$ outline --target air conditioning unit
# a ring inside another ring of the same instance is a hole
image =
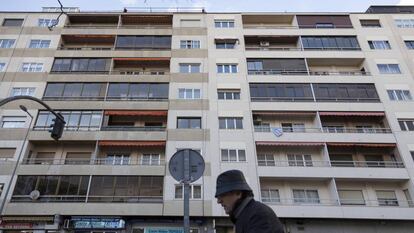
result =
[[[263,47],[269,47],[270,45],[271,44],[267,41],[260,41],[260,46]]]

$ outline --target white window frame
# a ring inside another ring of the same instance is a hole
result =
[[[286,122],[282,122],[281,125],[283,132],[306,132],[305,123],[296,123]],[[291,125],[288,127],[282,125],[284,125]]]
[[[301,167],[313,167],[312,156],[309,154],[287,154],[288,165],[290,166]]]
[[[400,206],[399,201],[397,196],[395,190],[375,190],[378,203],[379,206]],[[380,193],[386,193],[393,194],[393,198],[382,197],[378,195]]]
[[[179,72],[182,73],[201,73],[201,63],[180,63],[179,66]],[[194,67],[198,67],[198,72],[192,72],[192,68]],[[182,72],[182,67],[187,68],[184,71],[186,72]]]
[[[14,46],[16,40],[14,39],[0,39],[0,48],[6,48],[4,49],[11,48]]]
[[[338,195],[341,196],[341,191],[344,195],[344,192],[358,192],[360,195],[362,199],[344,199],[340,197],[339,200],[341,205],[365,205],[365,200],[363,192],[363,190],[351,189],[338,189]]]
[[[232,19],[216,19],[218,20],[214,20],[214,24],[215,26],[213,27],[218,28],[234,28],[235,26],[235,21]]]
[[[319,204],[320,203],[320,199],[318,190],[316,189],[292,189],[292,194],[294,201],[294,203],[305,203],[303,204],[311,203],[309,204],[315,203]],[[303,198],[295,198],[295,191],[299,192],[303,192],[304,196]],[[310,194],[309,196],[310,192],[315,193],[316,191],[317,197],[318,198],[312,198],[312,197]]]
[[[397,119],[399,123],[400,127],[401,130],[404,131],[414,131],[414,129],[409,129],[412,127],[410,126],[409,126],[408,122],[409,122],[414,125],[414,119]]]
[[[274,166],[276,165],[275,156],[272,154],[268,154],[264,153],[266,154],[257,154],[258,166]]]
[[[130,154],[113,153],[111,154],[107,154],[106,157],[105,164],[108,165],[129,165],[131,160]],[[112,157],[112,160],[108,158],[111,157]]]
[[[57,21],[56,19],[51,19],[39,18],[38,21],[38,27],[49,27],[54,25],[58,22]]]
[[[31,40],[29,44],[28,48],[50,48],[51,40],[33,39],[35,40]]]
[[[10,96],[20,96],[25,95],[30,96],[34,96],[36,87],[13,87],[11,92]]]
[[[200,49],[200,44],[201,46],[200,40],[180,40],[180,49]]]
[[[152,165],[150,166],[157,165],[161,165],[161,155],[156,153],[146,153],[141,155],[141,165]]]
[[[388,96],[391,101],[412,101],[413,99],[411,94],[409,90],[398,90],[392,89],[394,90],[387,90],[387,92]]]
[[[30,62],[25,63],[27,62],[23,63],[22,62],[21,71],[24,72],[42,72],[43,70],[43,66],[44,64],[42,63],[38,63],[34,62],[30,63]]]
[[[178,98],[181,99],[201,99],[201,90],[196,88],[192,89],[193,88],[179,88],[178,91]]]
[[[400,67],[399,64],[377,64],[377,68],[378,68],[380,74],[401,74],[402,72]]]
[[[394,19],[395,23],[398,28],[414,28],[414,19]]]
[[[247,159],[245,149],[222,149],[221,148],[220,153],[221,162],[230,162],[228,163],[237,162],[247,162]],[[235,156],[234,159],[231,155],[231,152],[235,152]],[[225,158],[225,156],[222,151],[226,151],[227,154]],[[243,154],[243,156],[240,155]]]
[[[227,90],[219,89],[217,90],[218,100],[240,100],[241,98],[241,93],[240,89],[234,90]],[[218,97],[220,92],[224,94],[222,99]],[[231,98],[227,98],[227,93],[231,93]],[[235,93],[238,93],[238,97],[240,98],[235,98]]]
[[[370,49],[375,50],[390,50],[391,48],[391,46],[388,40],[370,40],[368,42]]]
[[[242,130],[243,128],[243,117],[219,117],[219,129],[226,130],[230,129],[233,130]],[[225,128],[220,128],[220,119],[224,119],[225,124]],[[237,120],[241,120],[241,128],[237,128]],[[229,121],[233,121],[234,128],[229,128]]]
[[[203,192],[202,185],[196,184],[191,184],[190,187],[190,199],[198,200],[202,199],[203,195]],[[180,200],[183,199],[184,195],[184,185],[182,184],[176,184],[174,188],[174,199]],[[197,197],[194,196],[195,192],[195,187],[200,189],[200,195],[201,196]],[[181,190],[181,194],[179,193]]]
[[[25,126],[26,121],[26,117],[24,116],[3,116],[1,119],[1,128],[24,128]],[[14,123],[16,125],[10,125],[12,126],[5,127],[5,123],[8,124],[12,124]]]
[[[269,188],[265,188],[267,189],[261,189],[261,198],[262,202],[269,203],[280,203],[281,201],[279,189]],[[264,195],[262,195],[266,193],[268,197],[264,197]],[[272,195],[276,193],[278,194],[276,195]]]
[[[216,42],[215,44],[215,48],[220,50],[221,49],[235,49],[236,47],[236,41],[232,42],[227,41],[227,42],[225,41],[223,42]],[[224,47],[223,48],[219,48],[218,45],[219,44],[224,44]]]
[[[231,64],[216,64],[217,69],[217,73],[222,74],[233,74],[238,73],[238,64],[233,63]]]

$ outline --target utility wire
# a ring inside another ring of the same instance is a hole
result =
[[[52,25],[48,26],[48,28],[51,32],[53,29],[53,27],[57,26],[59,22],[60,17],[64,14],[67,15],[67,14],[64,10],[63,6],[60,0],[57,0],[60,5],[60,9],[61,11],[59,15],[55,21]]]

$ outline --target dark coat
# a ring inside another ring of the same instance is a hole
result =
[[[282,224],[274,212],[270,207],[260,202],[256,201],[253,199],[249,201],[249,202],[234,221],[235,221],[236,233],[284,233],[284,229]]]

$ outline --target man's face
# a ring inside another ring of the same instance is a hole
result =
[[[229,193],[225,193],[217,197],[217,203],[222,205],[224,209],[226,214],[230,214],[232,211],[237,200],[241,198],[241,192],[227,192]]]

